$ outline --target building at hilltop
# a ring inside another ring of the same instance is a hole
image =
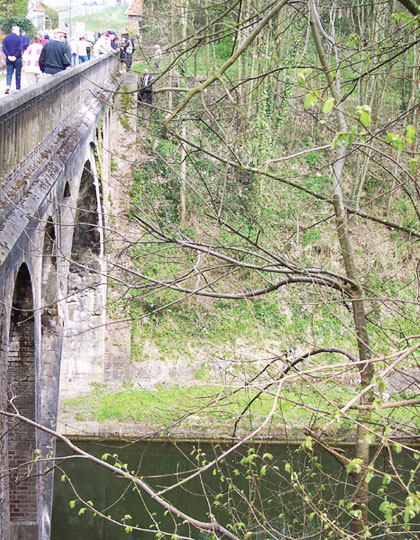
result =
[[[38,0],[29,0],[28,5],[27,18],[32,21],[36,29],[43,31],[46,27],[46,21],[47,17],[44,8],[40,4]]]
[[[128,28],[130,32],[137,35],[141,33],[142,22],[143,16],[143,0],[131,0],[130,4],[125,13],[128,15]]]

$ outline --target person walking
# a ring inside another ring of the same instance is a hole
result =
[[[78,41],[76,46],[76,50],[78,58],[78,64],[84,63],[84,62],[88,61],[88,54],[87,50],[88,44],[86,37],[87,36],[81,36]]]
[[[69,47],[66,42],[67,35],[66,32],[60,29],[57,29],[53,31],[54,39],[47,42],[42,49],[39,59],[39,65],[41,70],[44,75],[53,75],[64,70],[71,65],[71,52]]]
[[[77,56],[78,56],[77,52],[77,48],[78,42],[74,36],[70,41],[71,57],[71,62],[73,66],[77,65],[79,62]]]
[[[128,73],[131,69],[133,56],[135,49],[135,44],[134,39],[133,37],[128,40],[128,41],[127,45],[125,49],[125,62],[127,71]]]
[[[6,59],[6,67],[7,71],[6,76],[6,85],[5,94],[10,94],[13,74],[15,71],[15,76],[16,90],[20,91],[21,87],[22,54],[22,40],[19,34],[20,30],[19,26],[13,25],[11,29],[11,33],[6,36],[3,41],[3,49]]]
[[[22,52],[24,52],[28,47],[30,43],[30,39],[29,38],[24,30],[21,30],[20,35],[21,35],[22,45]]]
[[[119,48],[120,69],[120,73],[123,73],[124,66],[126,65],[126,49],[128,45],[128,42],[126,38],[122,38]]]
[[[149,73],[148,69],[146,68],[143,75],[141,79],[141,86],[138,95],[138,103],[147,103],[148,105],[152,105],[152,101],[153,87],[152,87],[154,79],[153,75]]]
[[[22,56],[23,62],[23,70],[25,73],[29,84],[33,84],[39,82],[42,74],[41,70],[39,66],[39,58],[42,51],[42,35],[37,34],[34,39],[33,43],[27,47]]]
[[[162,58],[162,51],[159,44],[157,44],[155,45],[154,54],[154,66],[156,70],[158,70],[160,62]]]

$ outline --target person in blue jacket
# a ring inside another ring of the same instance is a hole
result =
[[[30,44],[30,40],[25,31],[23,30],[21,30],[20,35],[21,35],[22,45],[22,52],[23,52],[27,49]]]
[[[5,95],[10,93],[13,74],[15,71],[16,86],[16,90],[21,90],[22,51],[22,40],[20,36],[20,30],[19,26],[15,25],[11,28],[11,33],[6,36],[3,41],[3,49],[6,59],[6,84]]]

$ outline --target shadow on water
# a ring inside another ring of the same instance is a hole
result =
[[[341,539],[338,527],[349,530],[350,511],[347,507],[354,487],[342,466],[324,451],[306,452],[296,445],[278,444],[258,444],[253,447],[247,446],[212,469],[164,495],[173,505],[197,519],[208,521],[212,511],[218,520],[241,538],[260,540],[292,539],[306,537],[312,540]],[[216,538],[210,534],[198,531],[175,519],[126,481],[99,467],[80,458],[63,461],[56,473],[52,527],[52,540],[116,540],[122,538],[141,540],[164,536],[173,540],[184,537],[200,540]],[[83,449],[97,456],[109,453],[108,462],[121,461],[151,486],[159,490],[177,483],[201,464],[211,460],[224,449],[218,444],[202,443],[139,443],[127,444],[107,441],[103,443],[85,442],[79,444]],[[393,482],[384,483],[384,475],[375,475],[370,484],[371,494],[370,508],[373,538],[419,539],[420,527],[418,522],[411,525],[411,531],[403,531],[403,516],[390,527],[379,508],[385,497],[399,507],[407,495]],[[394,464],[403,481],[415,465],[411,456],[403,452],[393,456]],[[384,450],[378,457],[377,468],[383,471],[389,470],[389,454]],[[91,509],[86,501],[91,501],[95,510],[126,524],[128,530],[102,518]],[[321,512],[338,526],[324,532]],[[66,456],[66,448],[58,443],[57,455]],[[142,531],[130,530],[130,526],[139,526]],[[60,481],[64,472],[68,477],[65,482]],[[340,450],[345,454],[350,447],[344,447]],[[86,504],[77,500],[79,496]]]

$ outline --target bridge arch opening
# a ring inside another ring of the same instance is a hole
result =
[[[47,399],[51,386],[57,386],[58,392],[58,384],[54,382],[57,375],[57,367],[60,361],[61,341],[62,332],[59,320],[58,307],[57,257],[57,249],[55,225],[51,216],[46,221],[44,233],[42,264],[41,289],[41,365],[40,369],[41,381],[41,417],[43,421],[47,423],[47,427],[56,428],[55,420],[56,420],[55,408],[52,408]]]
[[[66,199],[70,197],[71,195],[70,187],[69,182],[66,182],[63,193],[63,199]]]
[[[74,266],[81,265],[86,265],[93,270],[97,270],[98,263],[97,258],[101,253],[101,241],[99,201],[99,188],[94,173],[91,161],[87,160],[84,166],[82,175],[80,185],[73,239],[71,272],[75,272]]]
[[[35,347],[33,289],[31,277],[27,265],[23,263],[18,272],[15,283],[10,320],[7,370],[8,410],[12,412],[18,411],[22,415],[31,419],[36,420]],[[36,443],[35,429],[27,424],[17,420],[9,419],[8,426],[9,503],[11,531],[11,538],[35,538],[37,534],[37,507],[36,472],[33,460]]]
[[[43,341],[48,338],[48,335],[52,332],[55,336],[55,332],[52,330],[57,314],[57,263],[55,227],[51,215],[47,220],[44,233],[43,253],[42,262],[42,276],[41,299],[42,303],[41,326],[41,330]]]
[[[73,395],[76,387],[79,392],[90,390],[90,383],[104,381],[105,315],[106,287],[105,282],[105,263],[103,255],[103,215],[101,205],[101,196],[95,161],[94,148],[90,147],[89,159],[85,162],[81,176],[76,212],[68,278],[67,312],[63,348],[62,370],[60,380],[60,392],[62,396]]]

